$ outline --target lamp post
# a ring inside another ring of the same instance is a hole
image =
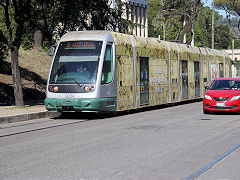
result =
[[[214,49],[214,0],[212,0],[212,49]]]

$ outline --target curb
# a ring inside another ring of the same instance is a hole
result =
[[[0,117],[0,125],[8,123],[12,123],[17,122],[31,120],[41,118],[48,118],[48,117],[52,118],[60,116],[62,114],[59,112],[53,112],[45,111],[43,112],[30,113],[26,114],[13,115],[2,117]]]

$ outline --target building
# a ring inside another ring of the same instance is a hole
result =
[[[228,54],[229,56],[233,61],[234,62],[232,66],[232,73],[233,77],[240,77],[240,49],[236,49],[234,50],[225,50]]]
[[[126,19],[132,22],[133,26],[129,25],[128,30],[127,30],[129,33],[137,36],[148,37],[148,20],[147,11],[148,5],[147,0],[122,0],[122,3],[124,3],[124,7],[123,8],[124,12],[122,18]],[[118,0],[110,0],[110,6],[114,9],[116,5]]]
[[[235,49],[234,51],[230,50],[225,50],[228,54],[231,59],[235,61],[240,61],[240,49]]]

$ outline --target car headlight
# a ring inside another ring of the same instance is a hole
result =
[[[240,99],[240,96],[235,96],[233,97],[232,97],[230,101],[231,101],[235,100]]]
[[[212,99],[209,95],[205,95],[204,98],[209,100],[213,100]]]

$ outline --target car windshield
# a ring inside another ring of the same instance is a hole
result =
[[[51,72],[50,83],[54,84],[71,83],[82,83],[86,84],[91,83],[96,83],[97,72],[102,44],[102,42],[96,41],[72,41],[70,42],[63,42],[59,44],[58,50],[56,54]]]
[[[240,90],[240,81],[232,80],[215,80],[212,85],[211,84],[210,90]]]

